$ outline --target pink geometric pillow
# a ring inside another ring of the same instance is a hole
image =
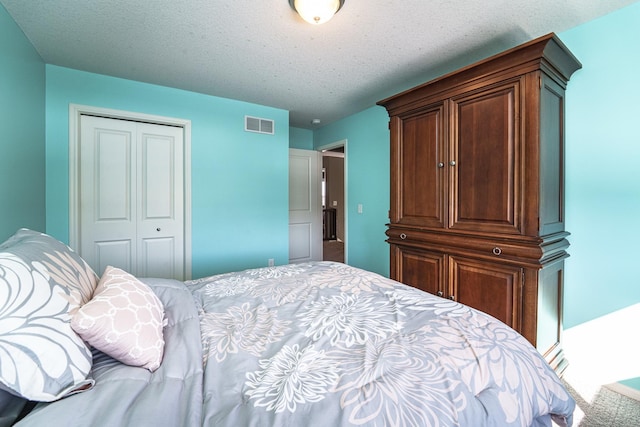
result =
[[[81,307],[71,320],[71,327],[81,338],[92,346],[127,365],[144,367],[153,372],[159,367],[162,360],[164,349],[163,329],[164,325],[164,308],[161,302],[151,289],[132,275],[118,268],[107,266],[98,284],[90,301]]]

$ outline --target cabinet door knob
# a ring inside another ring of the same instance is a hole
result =
[[[452,300],[456,300],[455,299],[454,295],[450,295],[448,298],[448,299]]]
[[[455,160],[452,160],[448,163],[452,166],[455,166],[456,165],[456,161]]]
[[[443,296],[443,292],[442,291],[438,291],[437,294],[437,296],[441,297]]]
[[[494,247],[492,251],[494,255],[498,256],[501,255],[502,252],[501,248],[497,247]]]
[[[404,233],[402,233],[399,235],[400,239],[405,240],[407,237],[408,236]]]
[[[161,228],[159,227],[155,229],[157,230],[156,231],[160,232],[161,230]]]
[[[438,168],[442,168],[444,167],[444,163],[443,162],[439,162],[438,164]]]

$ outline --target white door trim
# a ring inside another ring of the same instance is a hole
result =
[[[317,147],[316,148],[317,151],[330,150],[343,146],[344,148],[344,222],[344,263],[348,265],[348,244],[349,240],[348,235],[348,186],[348,139],[344,139],[338,141]]]
[[[69,246],[75,249],[79,248],[80,226],[79,178],[80,115],[90,115],[108,118],[128,120],[179,127],[183,129],[184,145],[184,260],[184,274],[185,280],[191,279],[192,264],[191,243],[191,156],[190,152],[191,144],[191,121],[183,119],[118,110],[74,104],[70,104],[69,109]]]

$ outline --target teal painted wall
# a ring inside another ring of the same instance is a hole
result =
[[[0,177],[0,243],[20,228],[25,227],[45,232],[45,65],[38,54],[1,4],[0,7]]]
[[[289,139],[290,137],[289,146],[290,148],[312,150],[314,149],[313,144],[313,131],[311,130],[293,127],[289,127]]]
[[[640,233],[640,136],[637,125],[639,112],[640,86],[637,81],[640,59],[638,44],[640,37],[640,2],[562,33],[560,37],[584,65],[571,79],[567,102],[567,171],[566,220],[571,236],[570,258],[566,262],[564,320],[565,330],[640,302],[640,280],[633,266],[638,262]],[[632,378],[621,383],[640,391],[640,378]],[[627,338],[629,325],[620,325],[621,340]]]
[[[637,377],[637,378],[621,381],[619,382],[622,384],[635,389],[638,390],[640,390],[640,377]]]
[[[633,267],[638,262],[640,234],[640,133],[638,129],[640,89],[638,74],[640,67],[640,55],[637,50],[640,36],[640,2],[560,34],[562,40],[583,64],[583,69],[575,73],[569,85],[567,103],[566,219],[571,245],[569,249],[571,255],[566,264],[564,322],[568,328],[640,302],[640,278]]]
[[[347,193],[346,224],[347,228],[346,247],[348,264],[389,276],[389,250],[385,233],[390,200],[390,172],[388,115],[384,108],[376,106],[314,131],[314,148],[347,139],[345,174]],[[362,213],[358,213],[357,207],[362,204]]]
[[[64,241],[69,241],[68,116],[70,103],[191,120],[192,222],[192,278],[216,273],[266,265],[269,258],[274,258],[277,264],[288,263],[288,153],[289,135],[288,112],[284,110],[74,70],[47,64],[46,69],[46,222],[47,232]],[[275,120],[276,135],[264,135],[244,131],[244,115]]]

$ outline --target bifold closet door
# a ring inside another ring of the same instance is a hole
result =
[[[92,116],[81,116],[80,167],[80,253],[100,276],[106,265],[113,265],[141,277],[158,277],[184,279],[184,256],[183,133],[182,128]]]

